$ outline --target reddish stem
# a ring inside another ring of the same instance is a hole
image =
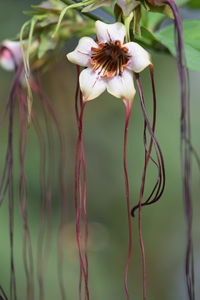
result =
[[[79,254],[80,266],[79,289],[79,298],[82,299],[82,276],[84,276],[85,288],[85,298],[88,300],[90,299],[88,283],[88,258],[87,254],[88,234],[88,224],[86,204],[86,166],[84,153],[83,138],[83,116],[85,104],[82,100],[81,102],[81,108],[78,121],[78,127],[79,133],[76,148],[76,156],[75,179],[75,197],[76,219],[76,235]],[[84,259],[83,257],[81,243],[81,223],[82,211],[84,215]]]
[[[126,110],[125,120],[124,137],[123,165],[124,169],[125,184],[126,194],[127,211],[128,221],[129,244],[128,247],[128,255],[126,263],[124,281],[125,291],[127,299],[128,300],[130,300],[130,298],[128,286],[128,276],[130,264],[131,260],[133,243],[132,238],[132,227],[131,210],[130,199],[129,182],[127,166],[127,145],[128,129],[131,111],[131,104],[132,104],[129,100],[125,99],[124,98],[124,102]]]

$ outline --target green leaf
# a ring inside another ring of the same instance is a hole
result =
[[[187,5],[191,8],[195,8],[193,9],[197,8],[200,8],[200,1],[198,0],[190,0]]]
[[[56,47],[57,43],[56,41],[49,36],[47,36],[49,35],[45,32],[40,35],[40,42],[38,50],[38,58],[40,59],[47,51],[52,50]]]
[[[158,24],[162,22],[165,17],[163,14],[157,13],[148,12],[147,18],[148,16],[147,22],[148,28],[151,30],[153,30]]]
[[[196,71],[200,71],[200,20],[186,20],[184,21],[183,22],[183,35],[185,48],[186,64],[189,69]],[[169,49],[169,50],[173,56],[176,56],[176,50],[174,42],[174,29],[173,25],[170,25],[154,33],[156,37],[160,42],[162,44]]]
[[[153,33],[143,26],[141,28],[141,37],[137,39],[137,40],[150,47],[154,48],[154,45],[158,43],[159,43],[159,41],[155,35],[153,34],[155,33]]]
[[[189,0],[175,0],[176,4],[179,6],[185,5],[188,1],[189,3]],[[197,0],[197,1],[198,1],[199,0]]]

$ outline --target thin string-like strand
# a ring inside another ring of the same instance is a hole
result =
[[[77,75],[77,82],[76,86],[75,99],[75,106],[76,120],[78,125],[79,121],[79,116],[80,112],[78,111],[80,111],[79,104],[79,99],[80,89],[79,80],[80,70],[80,66],[77,65],[76,67]]]
[[[89,300],[90,298],[88,282],[89,278],[88,265],[88,223],[87,210],[87,206],[86,199],[87,201],[86,181],[86,165],[84,149],[83,138],[83,131],[82,133],[80,149],[80,162],[81,172],[80,174],[82,178],[82,184],[78,185],[80,186],[80,194],[82,189],[82,196],[80,195],[80,200],[81,198],[82,197],[83,205],[84,225],[84,250],[85,270],[85,299]],[[83,130],[83,116],[85,103],[83,103],[82,95],[80,95],[80,104],[81,108],[80,119],[80,123],[82,123],[80,126]]]
[[[7,112],[10,113],[10,106],[13,104],[10,102],[14,102],[13,98],[19,85],[22,70],[22,66],[18,66],[20,67],[16,68],[16,71],[12,85],[9,97],[6,105],[6,109],[1,120],[1,124],[4,120]],[[9,148],[7,144],[7,148],[4,166],[1,178],[0,179],[0,204],[2,204],[4,197],[8,187],[8,181],[7,179],[9,167]]]
[[[83,142],[81,142],[80,147],[80,156],[78,176],[79,184],[79,203],[80,215],[79,224],[80,228],[79,229],[81,235],[81,227],[82,229],[81,222],[81,217],[83,213],[84,217],[83,215],[84,223],[84,231],[83,229],[84,235],[83,241],[84,243],[83,251],[84,253],[84,269],[85,289],[85,298],[87,299],[89,298],[88,281],[88,253],[87,255],[88,249],[88,222],[87,211],[86,198],[87,200],[86,193],[86,165],[84,151]],[[80,245],[82,245],[81,239],[80,241]],[[80,289],[81,287],[81,282],[80,284]]]
[[[14,104],[15,86],[13,85],[10,96],[9,118],[8,139],[8,148],[7,152],[8,156],[8,171],[7,184],[8,188],[9,208],[9,224],[10,246],[10,267],[11,271],[10,284],[10,299],[13,300],[17,300],[16,276],[15,270],[14,255],[14,207],[13,186],[13,130],[14,108]]]
[[[42,192],[41,203],[41,218],[40,231],[38,243],[38,272],[39,294],[39,299],[41,300],[45,298],[44,283],[44,275],[45,269],[48,259],[47,249],[49,249],[51,242],[51,211],[52,185],[54,181],[53,178],[53,174],[55,171],[55,153],[53,145],[55,145],[53,131],[49,123],[50,122],[49,117],[53,120],[58,135],[60,147],[59,158],[60,159],[59,166],[59,180],[61,196],[62,214],[59,229],[59,234],[64,226],[64,214],[66,217],[66,185],[65,187],[63,168],[65,167],[64,148],[64,140],[59,123],[54,110],[51,106],[48,98],[45,94],[40,86],[39,82],[35,77],[31,83],[31,87],[34,93],[36,93],[39,97],[40,102],[45,122],[45,133],[44,135],[41,125],[34,114],[34,124],[39,141],[40,147],[41,163],[41,188]],[[59,236],[58,239],[58,271],[60,292],[63,300],[66,298],[63,280],[63,259],[63,255],[60,250],[59,243]],[[47,135],[48,151],[46,148],[45,139]]]
[[[150,143],[148,149],[147,148],[147,140],[146,135],[147,123],[145,119],[144,121],[144,139],[145,155],[145,159],[140,188],[140,193],[138,215],[138,223],[139,233],[140,245],[142,257],[142,261],[143,279],[143,299],[146,300],[147,298],[147,277],[146,264],[145,251],[143,239],[142,228],[142,224],[141,211],[144,192],[146,176],[148,165],[151,154],[153,144],[153,140],[151,136]],[[156,97],[154,81],[152,81],[153,101],[153,113],[152,130],[154,134],[155,132],[156,118]],[[150,69],[151,79],[153,76],[153,65],[150,65]]]
[[[194,260],[192,230],[193,211],[192,204],[191,179],[191,150],[190,146],[191,142],[190,123],[190,106],[188,93],[188,74],[185,65],[184,47],[183,36],[182,24],[181,19],[177,6],[174,1],[170,0],[166,0],[165,3],[169,5],[172,10],[174,15],[175,29],[175,37],[177,52],[177,64],[179,75],[181,90],[181,123],[180,127],[181,135],[181,154],[182,170],[183,192],[183,196],[185,211],[185,215],[187,227],[187,242],[185,260],[185,272],[188,295],[189,300],[195,300],[195,283]]]
[[[24,159],[25,139],[26,133],[24,123],[22,127],[21,108],[24,106],[25,98],[23,91],[21,88],[21,84],[20,80],[22,72],[22,65],[18,66],[15,62],[15,71],[16,71],[13,85],[11,90],[10,97],[9,101],[7,105],[9,109],[9,117],[8,142],[6,159],[0,186],[1,201],[3,201],[4,196],[8,188],[9,200],[9,218],[10,228],[11,266],[10,293],[10,299],[17,299],[16,286],[16,280],[14,262],[14,210],[13,187],[13,133],[12,135],[13,127],[14,110],[15,100],[15,95],[19,102],[20,122],[20,169],[19,190],[19,194],[20,204],[23,220],[23,257],[26,276],[27,284],[27,296],[30,300],[33,295],[33,265],[32,250],[28,225],[27,218],[27,212],[26,208],[27,202],[27,195],[25,179],[24,166]]]
[[[23,223],[23,258],[27,284],[27,299],[34,300],[34,278],[32,246],[31,240],[28,220],[27,195],[27,189],[25,169],[25,158],[27,138],[27,105],[26,96],[24,92],[22,87],[19,85],[16,93],[17,95],[19,106],[19,118],[20,122],[19,127],[20,134],[19,143],[19,158],[20,166],[19,189],[19,195],[20,209],[22,217]]]
[[[38,246],[38,271],[39,293],[39,300],[41,300],[45,299],[45,287],[44,283],[45,279],[45,270],[47,263],[49,250],[47,254],[46,250],[47,244],[49,244],[49,227],[51,228],[50,210],[51,204],[51,189],[49,183],[48,168],[48,150],[50,150],[46,148],[50,147],[45,143],[46,136],[48,137],[49,132],[47,131],[46,133],[46,127],[45,129],[45,133],[42,133],[42,126],[40,129],[42,136],[40,140],[42,139],[41,143],[43,143],[43,156],[44,162],[43,164],[44,168],[42,172],[41,173],[41,179],[43,182],[42,187],[43,185],[43,191],[41,199],[41,207],[40,205],[41,212],[40,229],[39,233]],[[45,127],[47,126],[45,123]],[[45,122],[46,124],[46,119]]]
[[[77,174],[78,178],[77,179],[78,183],[77,188],[77,195],[79,195],[79,204],[78,223],[76,224],[77,232],[81,232],[81,223],[82,210],[84,216],[84,262],[83,262],[83,257],[81,257],[80,262],[80,267],[79,290],[79,295],[80,299],[82,296],[81,292],[82,288],[82,277],[84,273],[85,285],[85,298],[89,298],[88,275],[88,253],[87,255],[88,249],[88,225],[87,208],[86,201],[87,197],[86,192],[86,166],[84,150],[83,140],[81,136],[80,146],[80,150],[77,151],[76,164],[78,158],[80,162],[76,165],[78,168]],[[77,83],[75,97],[75,109],[77,124],[78,131],[82,136],[82,124],[83,112],[85,104],[83,102],[82,94],[80,90],[79,82],[80,68],[81,67],[77,66]],[[83,269],[82,265],[82,261],[85,267]],[[74,201],[78,203],[78,199]],[[80,252],[79,257],[80,259]],[[76,190],[75,193],[76,196]],[[81,240],[80,243],[81,246]],[[78,244],[79,246],[79,241]]]
[[[9,116],[8,127],[8,140],[7,144],[6,157],[3,172],[1,179],[0,188],[0,202],[1,204],[7,191],[8,193],[8,200],[9,222],[9,227],[10,249],[10,300],[17,300],[16,274],[15,268],[14,255],[14,206],[13,183],[13,126],[14,116],[15,96],[17,89],[19,85],[22,68],[22,66],[17,67],[15,62],[15,75],[12,87],[10,93],[8,103],[8,112]]]
[[[19,84],[19,80],[21,75],[22,69],[22,64],[21,66],[17,66],[15,59],[15,57],[12,51],[8,48],[4,46],[1,46],[0,49],[0,53],[1,55],[1,51],[7,50],[11,56],[13,61],[15,64],[15,75],[11,90],[13,89],[16,90],[16,86]],[[9,97],[7,101],[7,102],[3,111],[1,115],[0,122],[0,129],[4,123],[6,117],[9,109],[10,99]],[[1,205],[1,201],[0,199],[0,203]],[[1,180],[0,182],[2,182]]]
[[[85,295],[86,299],[89,298],[88,279],[89,281],[88,262],[88,225],[87,206],[87,198],[86,179],[86,163],[85,158],[83,141],[82,140],[81,148],[81,152],[82,170],[82,175],[83,193],[83,205],[84,223],[84,249],[85,267]]]
[[[79,256],[80,269],[79,282],[79,300],[82,300],[82,275],[84,271],[84,265],[82,255],[80,239],[80,216],[81,212],[79,190],[80,190],[79,185],[79,168],[80,170],[79,164],[80,166],[79,157],[79,152],[80,142],[79,137],[77,143],[76,147],[75,170],[75,201],[76,219],[76,237],[78,250]]]
[[[45,169],[41,172],[42,188],[43,193],[41,205],[42,220],[40,228],[40,234],[38,244],[38,271],[39,293],[40,300],[44,299],[45,295],[44,292],[44,275],[45,269],[48,259],[47,251],[49,254],[49,249],[51,245],[51,213],[52,185],[54,181],[53,173],[55,172],[55,144],[54,137],[52,127],[50,123],[49,116],[53,121],[58,135],[60,147],[59,158],[63,162],[59,161],[59,171],[61,198],[61,204],[64,211],[62,212],[61,221],[59,228],[59,234],[64,226],[64,219],[63,215],[67,216],[66,215],[66,187],[64,182],[64,178],[63,169],[65,166],[64,152],[63,148],[64,142],[59,123],[54,110],[51,106],[48,98],[43,91],[40,85],[38,80],[34,79],[31,83],[31,87],[34,93],[36,93],[39,97],[40,102],[45,122],[45,137],[43,136],[41,127],[37,121],[37,134],[39,138],[40,142],[40,146],[43,160],[48,159],[45,164],[42,168]],[[61,252],[58,243],[58,250],[59,254],[58,263],[58,268],[59,284],[61,295],[63,300],[66,298],[64,285],[63,280],[63,264],[61,265],[61,261],[63,262],[63,255]],[[44,143],[46,135],[47,137],[48,146],[48,150],[44,150],[47,148]],[[46,177],[46,171],[48,175]]]
[[[41,300],[45,299],[44,278],[45,269],[48,261],[48,257],[49,251],[51,244],[51,233],[52,229],[51,222],[51,215],[52,207],[51,209],[52,194],[53,176],[53,172],[55,172],[55,156],[53,144],[54,142],[53,133],[51,129],[47,115],[46,107],[41,100],[41,107],[43,114],[45,123],[44,134],[42,128],[39,124],[39,121],[37,121],[37,135],[39,139],[41,156],[43,161],[42,165],[41,176],[41,186],[42,190],[41,205],[41,219],[38,243],[38,272],[39,294],[39,299]],[[38,88],[34,81],[32,84],[32,88],[34,92],[38,92]],[[47,148],[45,141],[47,137]]]
[[[124,145],[123,158],[124,176],[125,180],[126,198],[127,209],[128,225],[128,234],[129,240],[128,251],[128,255],[126,263],[124,281],[125,292],[127,299],[128,300],[130,300],[130,297],[128,285],[128,276],[131,259],[132,253],[133,244],[132,235],[132,229],[131,210],[130,199],[129,182],[127,164],[127,145],[128,129],[131,111],[131,104],[129,100],[124,99],[125,106],[126,110],[125,120],[124,137]]]
[[[60,239],[60,235],[62,232],[67,220],[67,192],[65,176],[66,162],[66,154],[65,139],[64,135],[56,110],[52,106],[50,100],[41,87],[39,80],[34,80],[36,81],[32,81],[31,87],[33,90],[39,97],[48,114],[51,118],[54,124],[58,136],[59,144],[59,173],[60,195],[60,209],[61,215],[59,227],[58,240],[58,276],[59,284],[61,295],[61,299],[64,300],[66,299],[66,295],[64,283],[63,278],[63,270],[64,264],[63,266],[64,259],[63,255],[62,246],[59,241]]]
[[[40,227],[37,245],[37,278],[39,289],[39,300],[44,299],[44,278],[43,280],[44,274],[44,264],[42,260],[43,258],[43,252],[44,228],[45,224],[44,223],[44,219],[43,215],[45,214],[44,210],[45,188],[46,188],[45,183],[45,176],[46,158],[45,160],[46,154],[46,146],[44,141],[45,139],[43,132],[37,117],[34,113],[34,111],[32,111],[32,120],[38,140],[40,149],[40,174],[41,196],[41,202],[40,206],[41,214],[40,218],[42,218],[42,220],[40,220]]]
[[[44,249],[47,229],[46,210],[47,206],[48,190],[46,173],[47,163],[47,156],[46,141],[45,143],[46,136],[43,132],[43,129],[36,114],[32,109],[31,115],[36,134],[39,143],[40,153],[40,180],[41,190],[40,213],[40,218],[39,233],[37,245],[37,278],[39,290],[39,294],[38,299],[43,300],[45,296],[44,281],[44,273],[46,261],[46,256],[48,256]],[[32,89],[34,89],[33,87],[32,85]]]
[[[83,116],[85,105],[86,104],[82,102],[81,106],[81,110],[79,115],[78,132],[78,138],[76,148],[76,154],[75,177],[75,198],[76,220],[76,236],[79,255],[80,266],[79,287],[79,299],[82,300],[82,280],[84,276],[85,290],[85,299],[90,300],[88,281],[88,265],[87,250],[88,228],[88,224],[86,206],[86,181],[85,160],[84,156],[83,137]],[[84,259],[83,254],[81,242],[81,226],[82,210],[84,215],[84,225],[85,223],[84,230]],[[82,181],[83,178],[83,183]]]
[[[66,299],[66,295],[63,276],[63,272],[64,264],[63,266],[64,259],[63,255],[62,246],[60,246],[59,238],[62,231],[66,223],[67,217],[67,192],[65,176],[66,162],[66,151],[64,134],[60,123],[58,119],[57,112],[52,106],[48,97],[44,92],[40,85],[39,80],[35,78],[32,82],[31,87],[36,94],[38,95],[46,113],[52,120],[58,136],[59,144],[59,152],[58,150],[59,158],[59,173],[60,195],[60,208],[61,216],[58,233],[58,241],[57,245],[58,249],[58,278],[59,286],[61,294],[61,299],[64,300]]]
[[[158,170],[158,176],[156,182],[152,191],[146,201],[142,202],[141,201],[141,206],[151,205],[152,204],[158,201],[162,195],[165,187],[165,171],[163,155],[159,145],[156,139],[154,140],[155,136],[154,133],[155,129],[156,117],[156,99],[155,86],[154,79],[153,68],[154,67],[150,66],[150,74],[152,86],[153,98],[153,119],[152,123],[151,132],[149,131],[150,136],[151,138],[150,142],[149,147],[147,147],[146,142],[146,128],[147,124],[145,114],[144,117],[145,124],[144,137],[144,142],[145,150],[147,154],[150,153],[147,156],[147,161],[145,162],[148,166],[149,159],[152,161]],[[156,153],[157,161],[154,160],[151,155],[153,145],[154,145]],[[138,208],[139,208],[139,203],[133,207],[132,212],[131,211],[133,217],[135,212]],[[138,84],[139,82],[138,88],[140,88],[141,84],[140,80],[138,80]],[[138,75],[135,76],[139,79]],[[142,91],[141,89],[141,94],[143,95]]]
[[[165,181],[165,172],[164,161],[160,146],[155,136],[152,128],[148,118],[145,106],[144,98],[142,90],[142,86],[139,74],[135,74],[136,78],[136,81],[139,93],[141,106],[145,122],[151,138],[153,139],[154,148],[155,148],[156,157],[157,161],[156,164],[158,167],[158,175],[160,178],[161,183],[162,181],[162,189],[164,189]],[[141,203],[141,206],[151,204],[158,200],[156,196],[149,202],[148,201],[148,200],[143,203]],[[132,213],[134,216],[134,212],[138,207],[138,205],[132,209]]]
[[[142,183],[140,189],[140,196],[138,218],[139,233],[140,241],[140,245],[142,254],[143,276],[143,299],[146,300],[147,298],[147,275],[146,270],[145,253],[143,239],[142,231],[141,214],[141,210],[142,204],[146,205],[146,202],[142,203],[143,196],[145,183],[146,173],[147,168],[149,159],[150,157],[151,145],[152,141],[155,148],[155,150],[158,162],[158,166],[159,170],[161,168],[164,173],[163,174],[165,178],[164,163],[160,147],[156,139],[154,134],[155,128],[156,113],[154,110],[153,125],[152,127],[151,127],[146,111],[143,92],[141,83],[140,76],[139,74],[136,74],[136,81],[139,93],[141,106],[144,117],[145,126],[144,129],[144,134],[145,156],[145,163],[143,171],[142,179]],[[151,139],[149,148],[147,151],[146,144],[146,128],[147,128],[150,134]]]
[[[8,300],[8,298],[2,286],[0,284],[0,291],[1,295],[0,296],[0,300]]]
[[[49,113],[43,99],[42,100],[39,93],[38,97],[40,101],[41,109],[43,116],[45,128],[44,128],[47,141],[46,154],[46,158],[47,162],[46,167],[46,182],[45,193],[44,212],[44,216],[45,222],[44,226],[43,255],[42,262],[44,266],[44,270],[46,266],[48,261],[48,253],[50,252],[52,233],[52,189],[54,180],[55,166],[55,147],[56,143],[54,140],[54,134],[49,118]]]
[[[158,177],[154,187],[151,194],[150,195],[147,200],[148,203],[154,203],[154,202],[159,200],[163,193],[165,186],[165,172],[162,172],[162,164],[160,169],[159,166],[157,162],[150,156],[151,152],[152,145],[153,139],[151,138],[150,146],[149,147],[149,151],[146,148],[146,138],[144,135],[144,145],[147,153],[149,152],[149,154],[147,160],[151,159],[151,160],[158,169]],[[152,87],[153,99],[153,114],[152,129],[153,133],[155,132],[156,114],[156,94],[154,78],[154,72],[153,65],[150,65],[150,69],[149,67],[150,73]],[[162,163],[162,158],[161,161]]]

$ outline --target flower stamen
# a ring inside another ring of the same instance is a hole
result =
[[[102,78],[103,77],[111,78],[117,75],[121,75],[123,73],[124,69],[128,62],[130,57],[128,54],[128,48],[122,45],[120,41],[116,40],[118,41],[112,42],[100,43],[98,48],[96,47],[92,47],[91,49],[92,53],[91,58],[91,63],[93,67],[93,71],[98,71],[96,70],[100,69],[99,75],[100,73]]]

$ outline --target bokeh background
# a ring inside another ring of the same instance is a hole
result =
[[[125,109],[122,102],[105,93],[102,96],[88,104],[85,115],[85,141],[87,165],[88,209],[90,232],[89,245],[90,283],[92,294],[92,300],[124,300],[123,277],[127,252],[128,235],[122,158],[123,152],[123,136]],[[143,229],[147,263],[149,300],[187,300],[184,276],[185,235],[186,231],[183,210],[180,169],[179,140],[179,86],[174,58],[161,54],[152,53],[155,69],[156,85],[158,100],[157,125],[156,134],[164,153],[166,169],[166,188],[164,194],[158,203],[142,210]],[[72,49],[76,43],[76,37],[71,41],[67,41],[63,50],[56,64],[41,78],[44,88],[59,112],[60,119],[66,133],[66,142],[68,202],[68,217],[66,228],[62,233],[63,249],[65,256],[64,273],[67,299],[72,300],[78,299],[78,280],[79,268],[76,247],[74,221],[73,187],[76,129],[74,107],[74,95],[76,83],[76,76],[75,67],[66,61],[65,54]],[[128,143],[128,165],[130,180],[132,205],[138,202],[139,188],[144,156],[144,152],[142,144],[143,132],[143,120],[139,102],[136,96],[131,119]],[[39,152],[35,138],[30,129],[26,159],[26,171],[28,175],[29,201],[29,214],[35,261],[36,257],[37,243],[40,214],[39,206],[40,200],[38,175]],[[0,40],[14,37],[26,19],[22,11],[39,2],[32,0],[9,0],[0,2]],[[60,299],[57,278],[56,253],[56,236],[59,215],[58,200],[56,185],[53,200],[53,233],[52,244],[47,254],[49,258],[45,276],[46,299],[51,300]],[[18,294],[20,300],[26,300],[25,291],[25,276],[22,259],[22,224],[19,212],[17,187],[18,175],[17,154],[15,164],[15,256]],[[0,209],[0,283],[9,292],[9,261],[10,253],[8,231],[8,204],[6,198]],[[200,205],[199,201],[200,175],[194,162],[192,187],[194,199],[194,227],[196,286],[197,299],[200,299],[200,287],[199,283],[200,273],[200,230],[199,221]],[[132,299],[137,300],[142,299],[142,290],[141,257],[138,238],[137,218],[133,220],[134,246],[129,282]],[[200,74],[190,71],[192,137],[195,148],[200,149],[199,130],[200,121],[199,116],[200,107],[199,96]],[[13,74],[0,70],[0,105],[1,111],[6,102],[11,84]],[[148,110],[151,112],[151,90],[148,72],[144,72],[142,75]],[[1,129],[0,156],[0,166],[3,166],[6,141],[6,125]],[[155,173],[154,169],[150,168],[147,178],[146,192],[150,191]],[[15,150],[18,151],[17,116],[16,118]],[[37,290],[37,277],[35,283]]]

